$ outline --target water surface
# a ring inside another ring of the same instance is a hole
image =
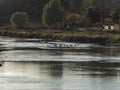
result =
[[[41,43],[41,39],[24,39],[14,38],[4,37],[0,37],[0,62],[2,65],[0,68],[0,90],[120,90],[120,47],[118,46],[107,46],[95,44],[85,44],[81,43],[80,45],[80,49],[78,50],[40,50],[40,47],[46,45]]]
[[[70,62],[72,63],[66,62],[67,63],[61,62],[2,62],[3,66],[0,69],[0,89],[3,90],[119,90],[120,88],[119,83],[120,85],[120,75],[119,77],[120,69],[120,64],[116,65],[116,63],[107,63],[106,64],[109,64],[106,66],[105,63],[103,63],[93,62],[86,62],[80,63]]]

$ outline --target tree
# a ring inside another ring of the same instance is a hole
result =
[[[81,11],[82,15],[85,15],[87,12],[89,5],[89,0],[85,0],[83,1],[82,10]]]
[[[42,19],[42,21],[45,26],[52,27],[57,27],[62,24],[63,20],[64,13],[64,9],[61,5],[61,1],[59,0],[52,0],[47,4],[46,4],[43,10]]]
[[[119,23],[120,19],[120,10],[114,10],[116,11],[112,11],[110,15],[112,19],[113,22],[115,23]]]
[[[28,23],[29,19],[29,17],[26,12],[15,12],[17,13],[13,13],[11,17],[10,21],[13,27],[18,28],[22,28]]]
[[[3,14],[0,14],[2,18],[3,17],[10,17],[12,13],[13,15],[13,13],[18,11],[23,12],[27,12],[33,21],[36,21],[34,20],[39,21],[37,20],[42,21],[40,19],[42,18],[39,16],[42,16],[43,8],[46,4],[47,3],[51,0],[0,0],[0,12]]]
[[[62,5],[66,11],[69,11],[69,4],[70,0],[61,0]]]
[[[91,7],[95,9],[97,10],[95,11],[98,11],[100,15],[101,24],[102,23],[104,23],[104,20],[107,15],[113,10],[114,10],[115,6],[116,0],[90,0],[90,4],[89,2],[90,6]]]
[[[41,17],[43,12],[43,7],[51,0],[0,0],[0,13],[1,17],[10,17],[12,13],[13,15],[13,13],[18,11],[23,12],[27,12],[31,18],[32,21],[39,21],[37,22],[41,21]],[[62,4],[62,5],[66,10],[66,12],[68,12],[69,6],[69,0],[61,0]]]
[[[86,15],[86,18],[92,22],[90,23],[95,23],[100,22],[100,16],[98,11],[97,11],[93,8],[88,8]]]
[[[23,11],[27,12],[28,13],[30,17],[38,19],[38,18],[42,18],[40,16],[42,15],[43,9],[43,8],[46,4],[47,2],[48,4],[49,0],[18,0],[21,5],[20,4],[21,7],[19,8]]]
[[[77,13],[70,13],[72,14],[68,14],[65,19],[65,20],[68,26],[69,24],[72,28],[73,27],[78,24],[79,24],[82,19],[81,15],[80,15]]]

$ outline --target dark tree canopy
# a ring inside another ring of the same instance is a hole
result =
[[[116,11],[111,12],[111,17],[114,23],[119,23],[120,19],[120,10],[116,10]]]
[[[114,23],[115,21],[116,23],[115,19],[117,19],[117,17],[117,15],[116,16],[116,17],[114,17],[115,15],[111,16],[111,12],[115,11],[114,8],[118,10],[120,7],[120,1],[118,0],[60,0],[61,2],[61,7],[64,7],[65,13],[66,14],[72,13],[71,8],[76,10],[72,10],[76,12],[73,13],[80,12],[79,14],[83,17],[86,17],[87,15],[91,17],[92,21],[97,22],[95,21],[99,21],[98,18],[100,18],[100,22],[104,22],[104,20],[106,17],[112,17],[110,18],[114,19]],[[0,23],[3,23],[5,19],[6,20],[9,20],[10,17],[13,13],[18,12],[24,12],[28,13],[29,17],[30,15],[31,21],[36,21],[40,22],[42,21],[41,17],[42,18],[43,9],[46,4],[52,0],[0,0]],[[93,11],[89,9],[90,8],[94,9],[93,10]],[[118,13],[116,11],[116,14]],[[74,3],[71,3],[72,2]],[[90,11],[87,11],[88,10]]]
[[[61,4],[61,1],[59,0],[52,0],[47,4],[46,4],[43,10],[42,20],[44,25],[52,27],[55,27],[61,25],[62,21],[63,21],[64,9]]]
[[[104,19],[109,15],[109,13],[115,9],[115,4],[116,4],[115,0],[90,0],[89,5],[90,3],[90,7],[91,7],[97,11],[99,13],[100,17],[101,23],[104,23]]]
[[[95,23],[100,22],[100,16],[99,12],[92,8],[88,8],[87,14],[86,17],[92,22],[90,23]]]

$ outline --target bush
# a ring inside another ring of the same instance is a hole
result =
[[[29,17],[26,12],[15,12],[17,13],[13,13],[11,17],[10,22],[12,25],[12,27],[17,28],[22,28],[27,24],[29,20],[28,21]]]
[[[72,27],[78,24],[82,21],[82,19],[81,15],[80,15],[76,13],[70,13],[72,14],[68,14],[65,18],[66,24],[72,26]]]

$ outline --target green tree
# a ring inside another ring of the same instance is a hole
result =
[[[10,21],[12,25],[12,27],[18,28],[22,28],[28,23],[29,19],[29,17],[26,12],[15,12],[17,13],[13,13],[11,17]]]
[[[87,12],[89,5],[89,0],[84,0],[82,7],[82,11],[81,9],[82,13],[81,11],[82,15],[85,15]]]
[[[92,22],[90,23],[95,23],[100,22],[100,15],[98,11],[97,11],[93,8],[88,8],[88,10],[86,14],[86,18],[90,20]]]
[[[117,11],[112,11],[110,15],[112,19],[113,22],[115,23],[119,23],[120,19],[120,10],[115,10]]]
[[[45,6],[43,10],[42,19],[43,24],[49,27],[57,27],[61,26],[63,22],[64,10],[64,9],[61,5],[61,1],[59,0],[49,0],[51,1],[47,4]]]
[[[20,7],[22,11],[26,11],[29,15],[30,17],[38,19],[38,18],[42,18],[40,16],[42,15],[43,9],[43,8],[46,4],[47,2],[48,4],[49,0],[18,0],[21,5],[20,6],[22,7]]]
[[[90,0],[89,4],[90,6],[91,7],[95,9],[95,10],[99,12],[100,16],[100,19],[101,23],[104,23],[104,19],[108,16],[111,11],[115,9],[116,0]]]

